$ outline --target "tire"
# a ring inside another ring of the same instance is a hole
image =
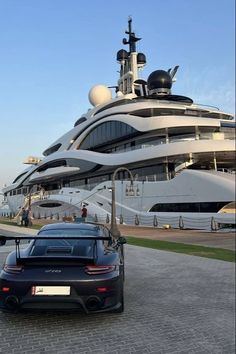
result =
[[[122,281],[121,279],[122,283],[120,293],[120,300],[121,304],[119,308],[113,311],[116,313],[123,313],[124,311],[124,281],[122,277]]]

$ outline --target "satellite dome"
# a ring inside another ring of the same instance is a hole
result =
[[[169,73],[163,70],[156,70],[150,74],[147,80],[147,86],[150,93],[163,94],[170,94],[170,90],[172,86],[172,79]]]
[[[128,56],[128,52],[126,50],[122,49],[118,51],[117,54],[117,61],[120,62],[124,60],[127,60],[129,55]]]
[[[105,103],[111,100],[112,98],[112,94],[111,90],[107,87],[103,85],[96,85],[91,88],[89,92],[89,99],[90,103],[94,106],[97,106]]]
[[[144,53],[138,53],[137,58],[137,63],[141,65],[145,65],[146,63],[146,57]]]

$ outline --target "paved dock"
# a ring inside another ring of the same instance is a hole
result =
[[[53,311],[44,313],[44,312],[12,314],[0,312],[0,331],[2,335],[0,345],[0,353],[15,354],[19,353],[52,354],[176,354],[208,354],[235,354],[234,340],[235,336],[234,328],[235,320],[235,288],[234,275],[235,267],[233,263],[128,245],[125,245],[125,264],[126,270],[125,293],[125,310],[123,314],[101,314],[87,315],[75,312],[63,313]],[[6,254],[0,253],[0,267],[3,262]]]
[[[96,314],[88,316],[82,313],[63,313],[52,311],[44,312],[12,314],[0,312],[0,333],[4,333],[1,339],[0,352],[11,354],[23,353],[66,354],[146,354],[183,354],[196,353],[235,354],[235,263],[228,262],[128,245],[125,245],[125,264],[126,270],[125,293],[125,310],[123,314]],[[205,233],[196,231],[165,230],[149,228],[120,226],[122,234],[166,240],[173,242],[197,243],[225,247],[228,242],[233,244],[234,234]],[[0,233],[15,234],[21,233],[34,234],[38,231],[16,226],[0,225]],[[0,255],[0,267],[8,252],[7,246],[3,246]]]

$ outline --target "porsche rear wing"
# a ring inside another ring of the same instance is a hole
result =
[[[70,236],[66,235],[64,236],[58,235],[60,236],[52,235],[54,236],[47,235],[49,236],[32,235],[12,236],[10,236],[0,235],[0,245],[5,245],[6,241],[13,240],[16,242],[14,243],[20,243],[20,241],[25,240],[40,240],[59,239],[63,239],[72,240],[76,239],[87,240],[112,240],[112,237],[110,236],[80,236],[82,235],[74,236]]]
[[[78,265],[93,264],[94,262],[95,257],[81,256],[71,257],[73,256],[60,256],[56,257],[48,256],[49,257],[43,256],[31,256],[27,257],[18,257],[16,258],[19,263],[23,265],[32,265],[36,266],[48,264],[46,265],[67,265],[69,266],[74,265]]]
[[[79,236],[81,235],[75,236],[58,236],[54,235],[52,236],[48,235],[48,236],[33,235],[11,236],[0,235],[0,246],[5,246],[6,242],[11,240],[15,241],[16,249],[16,259],[19,260],[31,263],[47,261],[56,261],[63,258],[59,256],[34,256],[25,258],[20,256],[20,242],[23,240],[80,240],[93,240],[91,241],[104,240],[111,241],[113,237],[109,236]],[[94,260],[94,255],[93,257],[81,256],[66,256],[62,257],[67,261],[77,262],[79,261],[88,262]]]

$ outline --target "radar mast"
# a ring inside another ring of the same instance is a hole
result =
[[[118,81],[118,90],[124,94],[135,93],[135,87],[134,83],[138,78],[138,70],[143,67],[146,63],[146,56],[142,53],[137,53],[136,48],[136,44],[141,38],[136,37],[134,32],[132,30],[132,19],[133,18],[129,17],[128,22],[128,30],[124,32],[128,35],[128,40],[125,38],[123,38],[123,45],[129,45],[129,52],[123,49],[119,50],[117,53],[117,60],[121,66],[120,71],[120,77]]]

